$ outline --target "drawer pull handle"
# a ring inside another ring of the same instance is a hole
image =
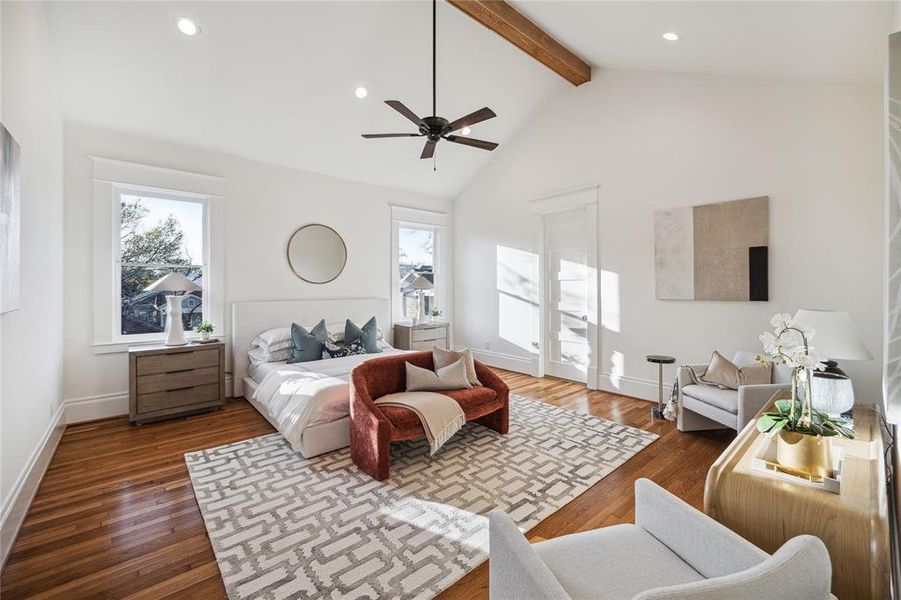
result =
[[[177,388],[166,390],[166,393],[171,393],[185,390],[194,388],[196,386],[190,385],[189,386],[185,386]]]

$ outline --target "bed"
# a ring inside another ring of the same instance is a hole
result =
[[[331,359],[288,365],[284,362],[265,363],[257,366],[251,365],[247,352],[254,338],[266,330],[288,326],[292,323],[313,324],[324,318],[327,323],[337,323],[349,318],[359,324],[365,323],[370,317],[375,316],[386,337],[385,341],[390,345],[390,300],[378,298],[339,298],[307,300],[240,302],[233,305],[231,340],[232,344],[234,397],[243,397],[267,419],[276,429],[282,433],[299,453],[308,458],[349,446],[349,417],[318,423],[315,415],[305,415],[310,425],[303,427],[301,431],[277,422],[260,400],[253,398],[262,382],[276,388],[280,382],[306,377],[315,384],[319,378],[338,390],[338,380],[346,381],[350,370],[358,363],[372,358],[403,351],[387,348],[383,353]]]

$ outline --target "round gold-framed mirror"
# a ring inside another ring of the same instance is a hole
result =
[[[308,224],[297,229],[290,238],[287,245],[287,259],[290,266],[295,275],[306,282],[314,284],[324,284],[335,280],[341,273],[346,265],[347,257],[347,249],[344,240],[333,228],[320,224]]]

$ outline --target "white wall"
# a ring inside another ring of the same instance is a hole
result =
[[[86,411],[88,417],[127,412],[126,400],[128,372],[126,354],[95,355],[93,345],[93,304],[91,288],[93,257],[93,191],[91,155],[223,177],[227,179],[224,201],[225,239],[225,315],[228,322],[235,301],[331,297],[389,296],[390,244],[390,204],[451,211],[451,200],[349,181],[161,141],[67,122],[65,165],[65,398],[83,406],[102,403],[105,413]],[[316,285],[305,283],[293,274],[285,259],[286,242],[296,228],[309,222],[330,225],[342,235],[348,247],[348,263],[343,273],[332,284]]]
[[[2,10],[2,65],[0,69],[0,119],[21,145],[21,252],[20,309],[0,315],[0,477],[0,496],[4,517],[23,481],[23,477],[52,422],[53,413],[61,398],[62,383],[63,287],[63,258],[62,251],[63,215],[62,175],[63,129],[57,89],[52,67],[43,5],[39,3],[3,2]]]
[[[529,355],[521,336],[531,326],[497,289],[529,296],[529,266],[513,267],[523,278],[510,277],[510,263],[533,260],[537,249],[537,221],[527,213],[530,198],[586,184],[599,184],[599,252],[602,286],[601,387],[648,398],[656,398],[656,368],[644,362],[646,353],[665,353],[677,356],[677,364],[706,361],[714,348],[730,356],[735,349],[759,349],[757,338],[774,312],[813,307],[848,310],[856,321],[875,361],[843,364],[853,377],[859,399],[874,402],[879,398],[881,352],[882,176],[882,90],[841,85],[603,70],[588,84],[571,90],[543,110],[526,130],[510,143],[455,203],[457,343],[525,359]],[[759,196],[770,195],[770,301],[765,303],[656,301],[654,287],[653,214],[656,209]]]

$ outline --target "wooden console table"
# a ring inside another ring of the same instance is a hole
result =
[[[843,447],[844,460],[840,495],[784,481],[751,468],[751,457],[766,437],[756,430],[756,418],[749,423],[711,467],[706,480],[704,507],[707,514],[767,552],[772,553],[790,538],[804,533],[820,537],[828,549],[832,565],[832,592],[841,600],[890,598],[890,559],[888,514],[882,432],[877,412],[871,406],[857,405],[853,408],[855,440],[832,439]],[[771,410],[777,394],[762,411]]]

